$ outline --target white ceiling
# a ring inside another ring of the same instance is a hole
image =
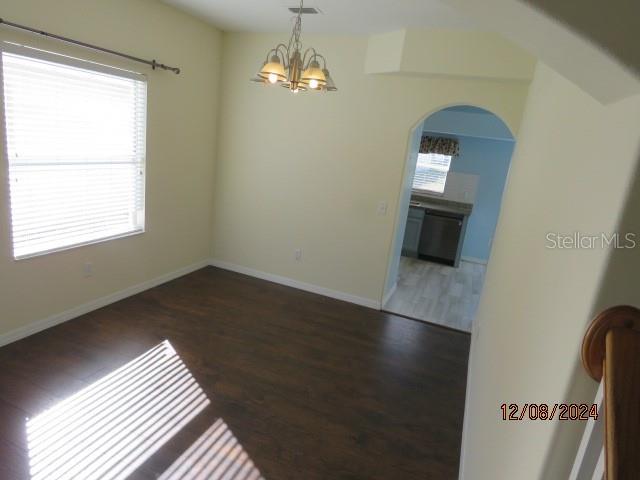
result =
[[[304,6],[318,8],[323,14],[303,16],[303,30],[309,32],[355,34],[379,33],[409,27],[469,28],[473,26],[470,20],[438,0],[306,0]],[[231,31],[280,32],[289,30],[292,25],[293,14],[286,7],[297,7],[300,0],[162,0],[163,2],[179,8],[199,17],[224,30]]]

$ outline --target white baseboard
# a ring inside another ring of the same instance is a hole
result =
[[[382,303],[382,307],[384,307],[388,302],[391,297],[395,292],[397,288],[397,282],[395,282],[389,291],[384,295]]]
[[[204,260],[127,288],[106,296],[99,298],[65,311],[37,321],[28,324],[0,336],[0,347],[41,331],[103,307],[162,284],[210,265],[208,260]]]
[[[299,281],[290,278],[261,271],[215,259],[210,259],[210,265],[212,266],[280,284],[313,293],[352,303],[374,309],[379,310],[381,309],[380,301],[354,295]]]
[[[297,281],[293,279],[268,273],[229,263],[212,259],[204,260],[108,295],[40,320],[35,321],[4,334],[0,335],[0,347],[16,341],[90,312],[170,281],[210,265],[299,289],[378,310],[382,307],[380,302],[375,300],[329,289],[324,287]]]
[[[460,260],[465,261],[472,263],[480,264],[483,265],[487,265],[488,261],[486,260],[473,257],[466,257],[464,256],[460,258],[462,259]]]

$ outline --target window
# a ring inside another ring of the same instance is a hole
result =
[[[419,153],[413,183],[413,189],[425,191],[432,193],[443,194],[448,173],[450,166],[452,156],[430,153]]]
[[[2,79],[6,154],[9,176],[13,252],[16,259],[87,244],[144,231],[144,207],[146,112],[146,82],[143,75],[7,43],[2,45]]]

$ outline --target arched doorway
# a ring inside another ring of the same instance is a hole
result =
[[[470,105],[458,105],[441,109],[429,115],[412,130],[392,251],[390,256],[382,308],[393,313],[463,331],[471,332],[489,258],[515,142],[512,132],[501,119],[490,111]]]

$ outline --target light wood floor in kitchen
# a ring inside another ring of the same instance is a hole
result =
[[[457,268],[403,256],[401,257],[397,287],[394,293],[384,306],[386,311],[469,332],[476,312],[484,280],[486,265],[462,261]]]

